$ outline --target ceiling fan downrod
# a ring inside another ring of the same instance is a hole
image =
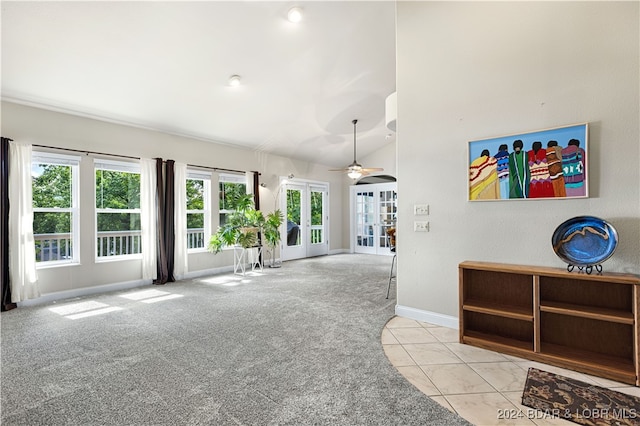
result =
[[[356,152],[356,125],[358,120],[356,119],[352,120],[352,121],[354,129],[354,134],[353,141],[354,141],[353,145],[354,149],[353,160],[352,166],[358,165],[357,164],[357,162],[356,157],[357,159]]]

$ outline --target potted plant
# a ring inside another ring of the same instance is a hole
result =
[[[262,232],[265,241],[268,246],[271,253],[271,258],[270,267],[275,268],[279,267],[282,265],[275,262],[275,253],[277,244],[279,243],[281,239],[280,228],[284,220],[284,216],[280,210],[276,210],[268,214],[265,219]]]
[[[280,233],[280,227],[283,222],[283,213],[279,210],[270,213],[265,217],[261,211],[254,209],[253,195],[248,194],[238,197],[235,201],[235,210],[228,214],[225,223],[220,226],[215,234],[211,236],[208,247],[209,251],[218,253],[226,246],[240,246],[245,249],[253,247],[264,241],[271,251],[271,267],[278,267],[275,262],[275,249],[281,238]],[[262,241],[258,241],[260,234]]]
[[[219,253],[224,247],[237,245],[245,248],[249,248],[258,244],[258,234],[264,226],[265,220],[264,215],[259,211],[254,209],[253,196],[250,194],[245,194],[236,199],[234,211],[228,214],[225,223],[218,227],[217,232],[211,236],[208,247],[209,251],[215,253]]]

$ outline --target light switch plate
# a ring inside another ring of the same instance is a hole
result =
[[[414,205],[414,215],[429,215],[429,205],[427,204],[418,204]]]
[[[417,232],[429,232],[429,222],[425,221],[414,221],[414,231]]]

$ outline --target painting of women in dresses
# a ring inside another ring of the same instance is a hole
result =
[[[588,123],[585,123],[520,134],[479,140],[469,142],[469,152],[468,199],[472,201],[487,200],[516,200],[581,198],[588,197],[587,158]]]

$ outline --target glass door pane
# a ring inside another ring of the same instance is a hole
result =
[[[288,189],[286,191],[286,198],[287,230],[287,246],[297,246],[301,245],[301,234],[300,230],[302,226],[301,217],[301,190],[297,189]]]
[[[323,217],[324,193],[322,192],[312,190],[310,194],[311,222],[311,233],[310,244],[320,244],[324,243],[323,227]]]
[[[380,220],[380,232],[378,236],[378,248],[388,248],[389,246],[387,235],[387,230],[391,227],[395,227],[396,223],[396,205],[397,199],[396,191],[392,190],[382,190],[379,194],[379,204],[380,210],[379,214]]]
[[[290,183],[286,183],[282,207],[285,217],[283,241],[281,256],[283,260],[297,259],[306,257],[306,242],[309,238],[306,234],[306,220],[305,199],[306,189],[304,184]]]
[[[316,256],[328,254],[327,227],[327,214],[326,210],[327,202],[328,187],[324,186],[309,185],[309,234],[307,252],[307,256]]]
[[[356,210],[356,252],[367,253],[375,253],[375,222],[376,198],[373,191],[357,191],[355,204]]]

